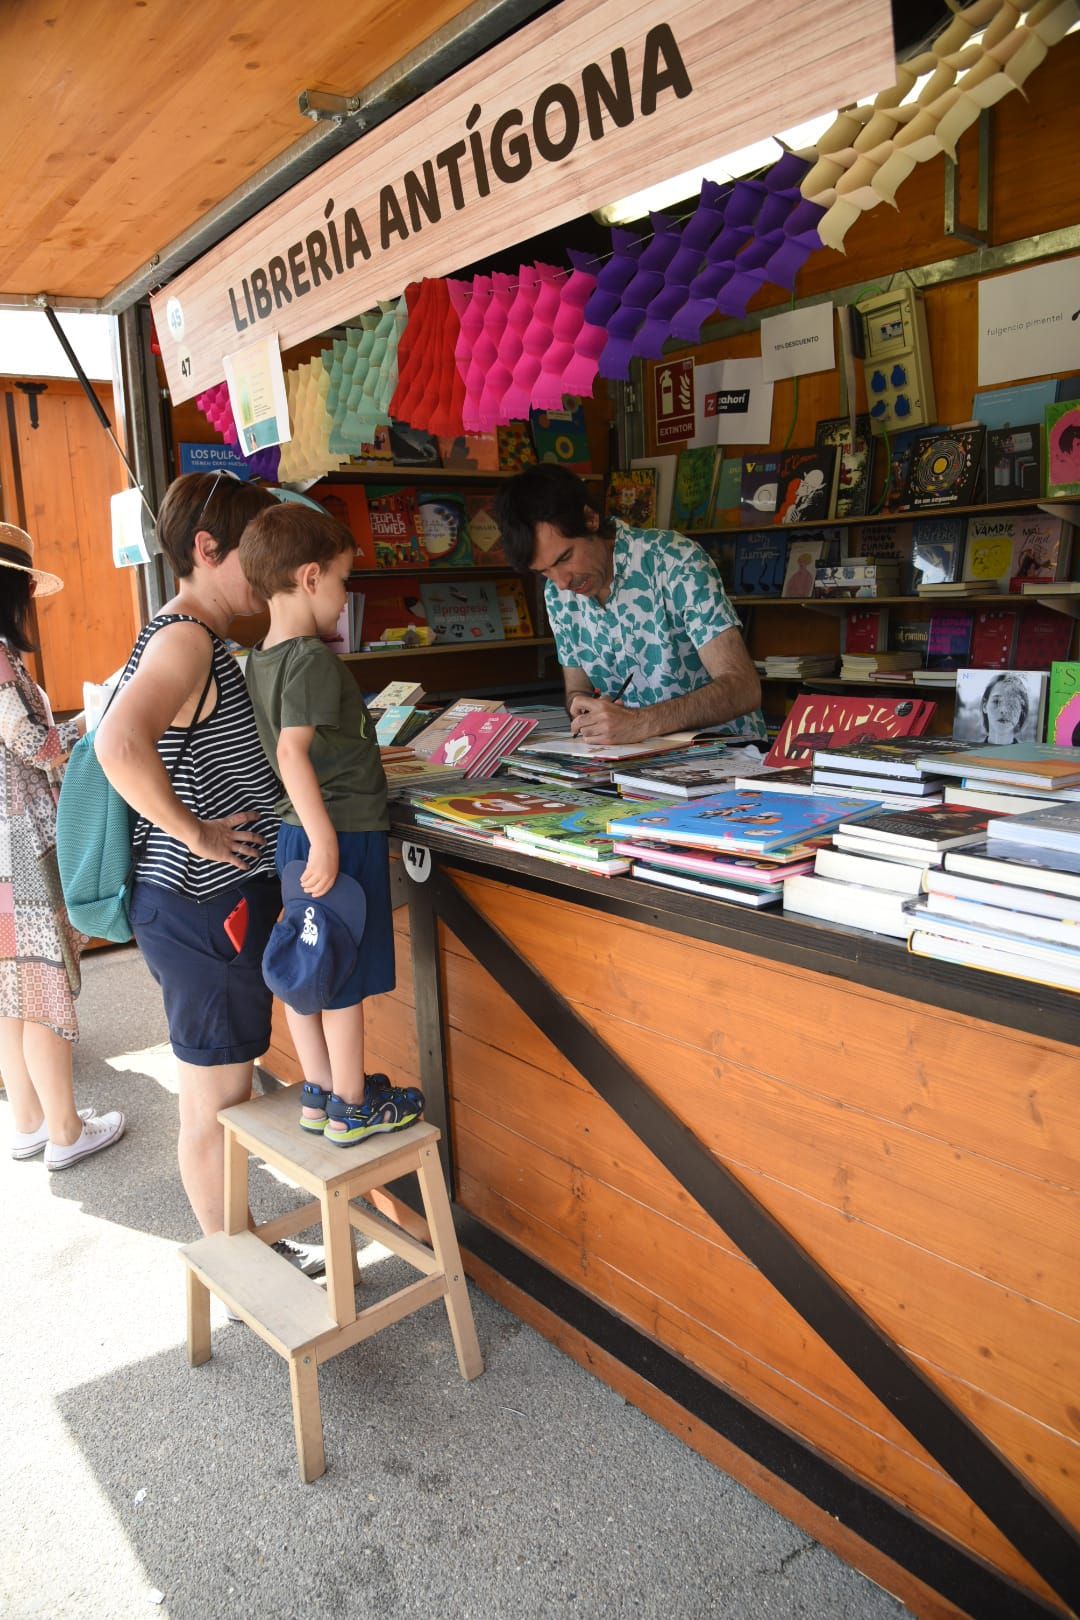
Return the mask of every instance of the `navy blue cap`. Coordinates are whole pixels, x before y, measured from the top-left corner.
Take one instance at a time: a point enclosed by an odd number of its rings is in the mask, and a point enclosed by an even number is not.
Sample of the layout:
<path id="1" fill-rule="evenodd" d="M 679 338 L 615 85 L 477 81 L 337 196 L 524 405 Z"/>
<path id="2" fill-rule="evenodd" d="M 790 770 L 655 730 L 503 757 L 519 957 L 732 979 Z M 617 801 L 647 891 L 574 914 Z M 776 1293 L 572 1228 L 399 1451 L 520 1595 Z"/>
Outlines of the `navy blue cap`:
<path id="1" fill-rule="evenodd" d="M 271 991 L 296 1012 L 307 1015 L 323 1011 L 334 1001 L 356 966 L 357 948 L 364 934 L 367 904 L 363 888 L 351 877 L 341 872 L 330 890 L 315 900 L 299 884 L 307 862 L 299 860 L 288 863 L 282 874 L 283 916 L 273 929 L 263 956 L 263 976 Z"/>

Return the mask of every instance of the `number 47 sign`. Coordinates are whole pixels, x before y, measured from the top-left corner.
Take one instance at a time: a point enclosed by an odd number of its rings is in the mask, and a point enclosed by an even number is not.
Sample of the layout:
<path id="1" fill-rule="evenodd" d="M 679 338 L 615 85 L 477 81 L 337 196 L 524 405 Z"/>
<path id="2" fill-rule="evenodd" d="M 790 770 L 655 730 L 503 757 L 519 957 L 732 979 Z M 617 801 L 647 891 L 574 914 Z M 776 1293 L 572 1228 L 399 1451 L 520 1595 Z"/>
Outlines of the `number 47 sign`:
<path id="1" fill-rule="evenodd" d="M 695 433 L 694 358 L 685 359 L 657 364 L 653 372 L 656 439 L 658 445 L 689 440 Z"/>

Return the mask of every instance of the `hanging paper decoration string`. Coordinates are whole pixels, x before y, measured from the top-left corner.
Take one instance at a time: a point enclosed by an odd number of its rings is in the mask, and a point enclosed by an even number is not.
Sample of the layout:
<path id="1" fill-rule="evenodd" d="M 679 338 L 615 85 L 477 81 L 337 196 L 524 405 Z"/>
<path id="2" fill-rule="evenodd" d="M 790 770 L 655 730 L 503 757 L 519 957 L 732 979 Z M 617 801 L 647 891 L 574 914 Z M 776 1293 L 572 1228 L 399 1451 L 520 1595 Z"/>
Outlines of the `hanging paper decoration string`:
<path id="1" fill-rule="evenodd" d="M 331 377 L 320 356 L 285 374 L 292 439 L 280 448 L 279 477 L 282 483 L 313 480 L 344 465 L 346 458 L 331 452 L 329 443 L 333 422 L 327 408 Z"/>
<path id="2" fill-rule="evenodd" d="M 249 456 L 240 451 L 238 433 L 236 428 L 226 383 L 223 382 L 197 396 L 195 403 L 212 428 L 220 435 L 225 443 L 234 447 L 246 463 L 251 478 L 271 482 L 278 481 L 279 449 L 276 445 L 260 450 Z"/>
<path id="3" fill-rule="evenodd" d="M 476 353 L 487 361 L 478 407 L 479 432 L 493 432 L 497 425 L 511 420 L 503 411 L 503 398 L 512 382 L 512 369 L 508 362 L 509 354 L 518 351 L 519 337 L 509 326 L 509 316 L 514 301 L 516 284 L 512 276 L 496 273 L 492 277 L 491 295 L 486 307 L 484 324 Z"/>
<path id="4" fill-rule="evenodd" d="M 398 346 L 398 385 L 391 402 L 391 414 L 394 419 L 425 432 L 430 431 L 429 420 L 440 408 L 440 379 L 438 373 L 438 359 L 443 327 L 453 313 L 444 281 L 426 280 L 406 287 L 408 320 Z"/>
<path id="5" fill-rule="evenodd" d="M 518 272 L 516 289 L 508 310 L 500 357 L 506 376 L 500 404 L 500 422 L 527 417 L 530 408 L 531 386 L 539 372 L 539 364 L 529 377 L 528 386 L 521 386 L 516 379 L 520 369 L 524 377 L 523 359 L 526 335 L 533 324 L 535 307 L 540 286 L 539 267 L 521 265 Z"/>
<path id="6" fill-rule="evenodd" d="M 569 276 L 558 283 L 558 304 L 551 330 L 551 342 L 543 354 L 540 374 L 534 387 L 538 408 L 558 409 L 556 405 L 540 406 L 540 401 L 556 400 L 568 395 L 580 397 L 591 395 L 606 335 L 601 328 L 591 327 L 585 321 L 585 307 L 595 287 L 595 277 L 576 265 Z"/>
<path id="7" fill-rule="evenodd" d="M 331 424 L 328 440 L 328 451 L 342 457 L 359 455 L 363 445 L 371 440 L 372 433 L 364 419 L 362 411 L 364 383 L 369 370 L 379 315 L 365 314 L 360 317 L 359 325 L 347 327 L 344 340 L 335 340 L 330 351 L 322 351 L 321 359 L 328 378 L 326 405 Z"/>
<path id="8" fill-rule="evenodd" d="M 475 350 L 483 331 L 486 306 L 491 294 L 491 277 L 479 275 L 473 279 L 460 320 L 458 337 L 455 347 L 455 359 L 464 387 L 462 414 L 464 433 L 474 433 L 479 431 L 474 424 L 478 418 L 484 379 L 482 368 L 475 360 Z"/>
<path id="9" fill-rule="evenodd" d="M 549 383 L 546 388 L 539 387 L 543 364 L 552 342 L 554 325 L 561 304 L 564 273 L 554 266 L 538 263 L 535 268 L 535 290 L 530 302 L 529 319 L 521 336 L 521 349 L 512 367 L 512 382 L 502 402 L 501 424 L 526 418 L 531 408 L 562 408 L 562 392 Z M 554 400 L 549 407 L 541 407 L 541 397 Z"/>

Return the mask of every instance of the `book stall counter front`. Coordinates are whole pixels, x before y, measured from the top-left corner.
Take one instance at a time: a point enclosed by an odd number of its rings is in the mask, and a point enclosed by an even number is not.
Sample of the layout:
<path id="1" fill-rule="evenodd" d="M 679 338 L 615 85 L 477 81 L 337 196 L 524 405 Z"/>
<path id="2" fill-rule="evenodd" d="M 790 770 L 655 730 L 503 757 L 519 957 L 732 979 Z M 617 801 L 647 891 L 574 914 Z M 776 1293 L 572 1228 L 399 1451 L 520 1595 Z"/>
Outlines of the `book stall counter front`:
<path id="1" fill-rule="evenodd" d="M 407 811 L 394 811 L 397 991 L 369 1003 L 367 1067 L 426 1090 L 429 1118 L 441 1128 L 465 1263 L 472 1279 L 640 1407 L 924 1615 L 1063 1615 L 1080 1608 L 1080 1297 L 1080 997 L 922 959 L 888 939 L 568 870 L 410 826 Z M 266 1064 L 282 1080 L 300 1078 L 282 1016 Z M 385 1206 L 408 1224 L 419 1220 L 400 1183 Z"/>

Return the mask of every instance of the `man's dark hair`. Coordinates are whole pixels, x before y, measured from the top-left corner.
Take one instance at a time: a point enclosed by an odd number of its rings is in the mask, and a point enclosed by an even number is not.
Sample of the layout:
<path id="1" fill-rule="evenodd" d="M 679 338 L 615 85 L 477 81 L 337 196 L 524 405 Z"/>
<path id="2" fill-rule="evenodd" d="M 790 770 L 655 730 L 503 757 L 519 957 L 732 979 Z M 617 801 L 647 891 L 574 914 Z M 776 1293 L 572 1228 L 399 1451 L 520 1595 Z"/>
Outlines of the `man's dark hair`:
<path id="1" fill-rule="evenodd" d="M 217 543 L 216 560 L 220 562 L 237 546 L 246 525 L 258 512 L 277 503 L 269 492 L 253 484 L 216 472 L 184 474 L 171 484 L 163 500 L 157 522 L 157 534 L 163 550 L 178 579 L 190 577 L 195 565 L 194 541 L 197 531 L 206 530 Z"/>
<path id="2" fill-rule="evenodd" d="M 36 644 L 29 638 L 30 608 L 34 585 L 33 576 L 19 568 L 0 567 L 0 636 L 19 651 L 25 653 L 37 650 Z M 26 561 L 26 555 L 16 548 L 0 545 L 0 557 L 23 566 Z"/>
<path id="3" fill-rule="evenodd" d="M 538 523 L 550 523 L 566 540 L 607 535 L 610 527 L 602 523 L 597 531 L 589 532 L 586 519 L 586 511 L 595 510 L 583 481 L 565 467 L 547 463 L 528 468 L 502 486 L 494 504 L 494 514 L 501 533 L 504 551 L 511 566 L 520 574 L 529 574 L 535 546 L 535 528 Z"/>

